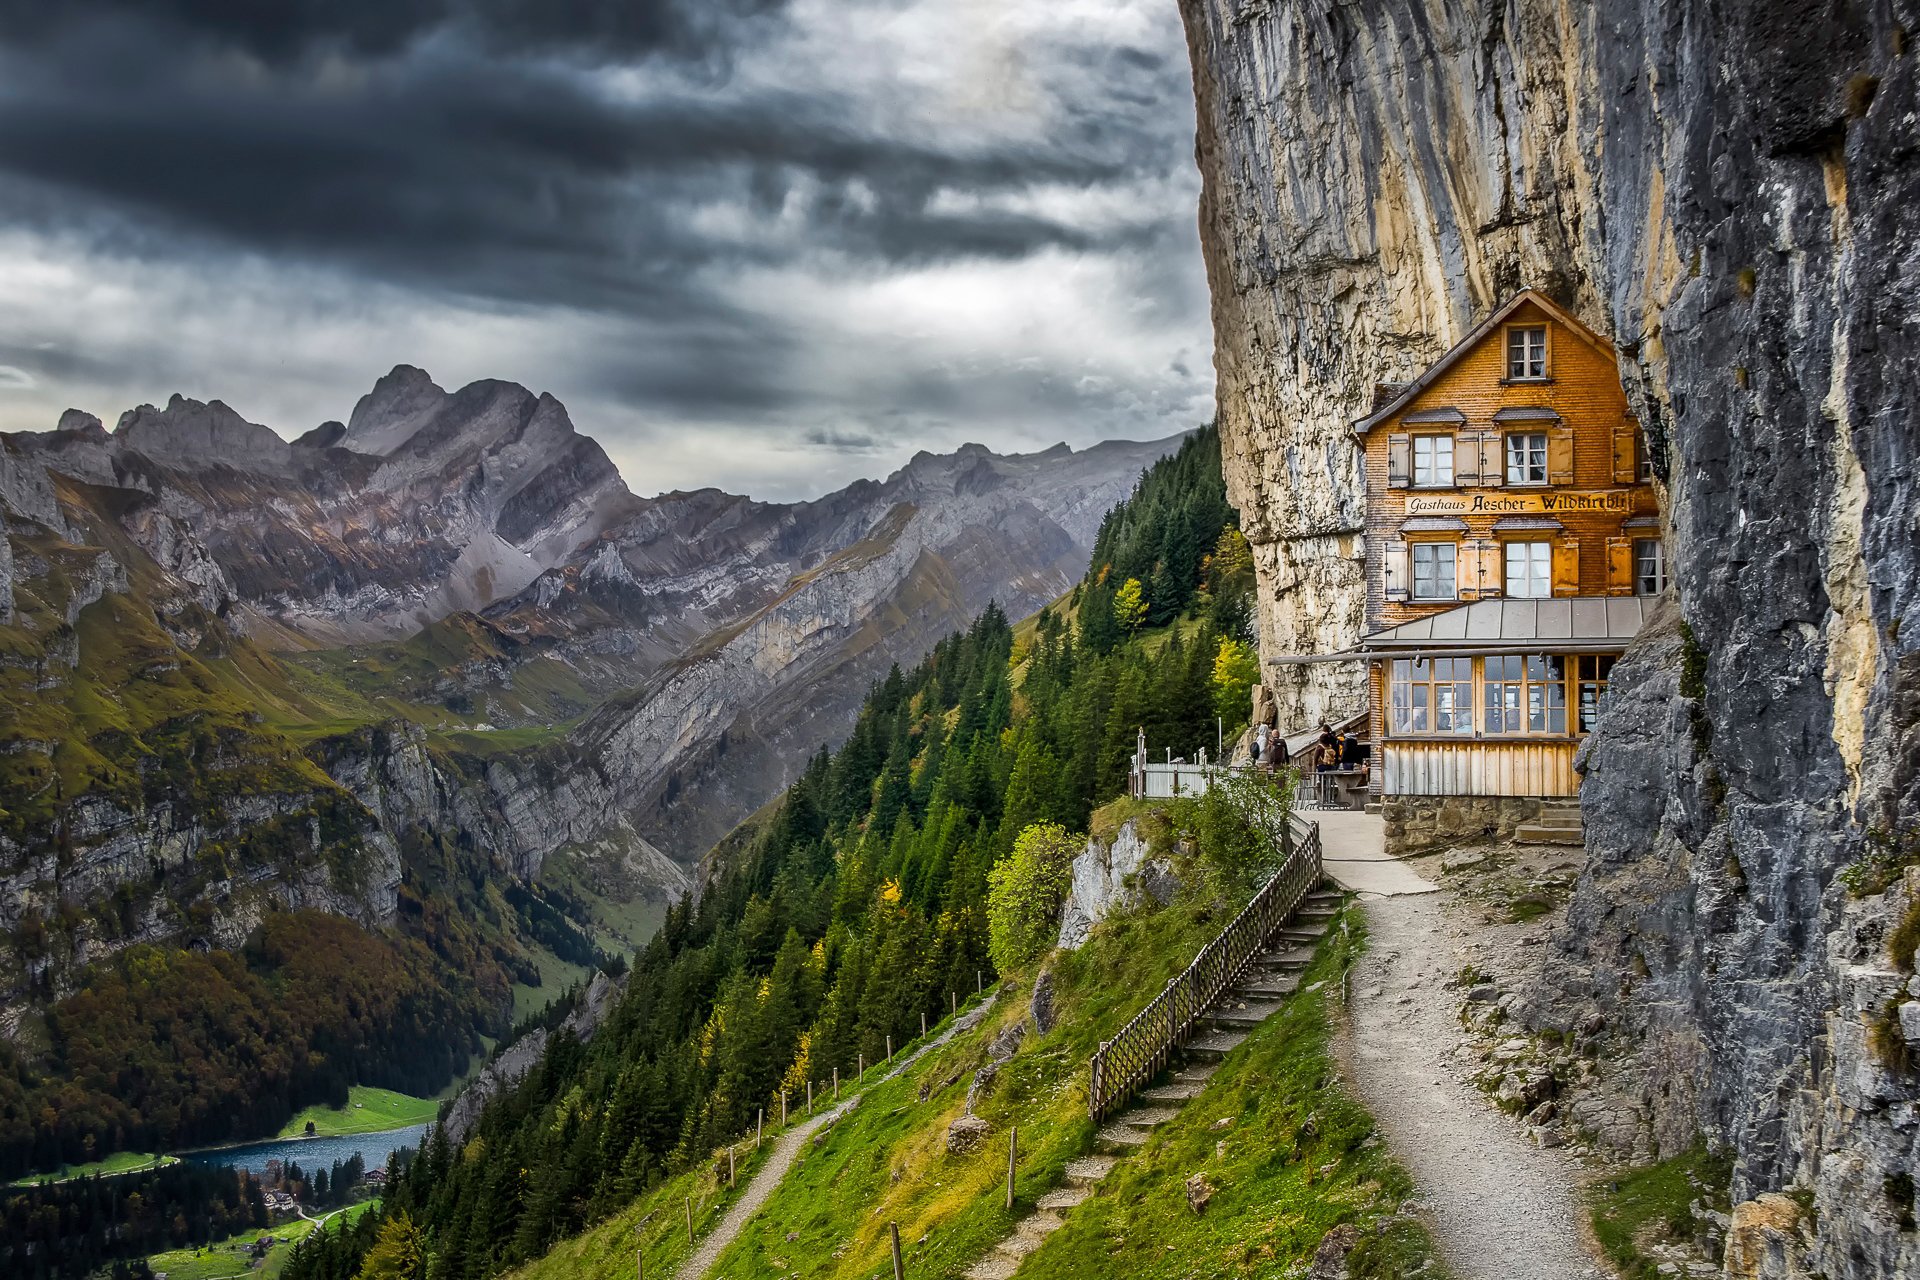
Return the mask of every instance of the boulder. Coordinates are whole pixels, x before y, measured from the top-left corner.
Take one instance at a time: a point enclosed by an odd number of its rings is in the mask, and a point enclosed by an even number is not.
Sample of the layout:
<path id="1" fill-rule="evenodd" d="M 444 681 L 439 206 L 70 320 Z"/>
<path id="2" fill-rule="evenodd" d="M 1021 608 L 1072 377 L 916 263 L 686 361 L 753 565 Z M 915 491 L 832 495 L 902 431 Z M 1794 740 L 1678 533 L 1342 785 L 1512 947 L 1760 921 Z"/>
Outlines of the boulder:
<path id="1" fill-rule="evenodd" d="M 976 1150 L 984 1141 L 991 1131 L 991 1126 L 984 1120 L 970 1114 L 961 1116 L 950 1124 L 947 1137 L 947 1148 L 951 1155 L 966 1155 Z"/>
<path id="2" fill-rule="evenodd" d="M 1057 1020 L 1055 1005 L 1053 967 L 1049 964 L 1042 967 L 1034 982 L 1030 1003 L 1030 1008 L 1036 1028 L 1040 1034 L 1044 1035 L 1051 1031 Z"/>
<path id="3" fill-rule="evenodd" d="M 1185 1191 L 1190 1208 L 1196 1215 L 1203 1214 L 1215 1190 L 1202 1174 L 1196 1173 L 1188 1178 L 1185 1183 Z"/>

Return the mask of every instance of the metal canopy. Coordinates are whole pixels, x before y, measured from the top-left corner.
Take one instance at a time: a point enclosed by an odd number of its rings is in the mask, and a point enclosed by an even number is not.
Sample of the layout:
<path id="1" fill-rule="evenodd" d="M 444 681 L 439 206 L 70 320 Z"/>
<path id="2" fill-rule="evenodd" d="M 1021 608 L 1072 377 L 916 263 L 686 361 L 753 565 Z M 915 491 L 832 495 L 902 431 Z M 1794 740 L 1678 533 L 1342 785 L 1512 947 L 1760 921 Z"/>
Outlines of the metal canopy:
<path id="1" fill-rule="evenodd" d="M 1505 650 L 1533 645 L 1543 651 L 1573 650 L 1622 651 L 1637 634 L 1646 618 L 1646 601 L 1639 596 L 1538 598 L 1481 600 L 1367 635 L 1357 647 L 1364 652 Z"/>

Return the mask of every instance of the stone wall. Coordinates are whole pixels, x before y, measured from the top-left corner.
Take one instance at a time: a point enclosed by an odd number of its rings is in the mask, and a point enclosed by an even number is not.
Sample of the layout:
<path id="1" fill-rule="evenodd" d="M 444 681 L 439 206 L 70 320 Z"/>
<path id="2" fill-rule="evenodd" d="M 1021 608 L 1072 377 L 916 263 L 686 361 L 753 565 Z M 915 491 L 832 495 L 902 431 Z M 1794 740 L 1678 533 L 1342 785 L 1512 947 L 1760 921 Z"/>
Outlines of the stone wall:
<path id="1" fill-rule="evenodd" d="M 1894 1191 L 1920 1175 L 1916 1078 L 1869 1053 L 1896 973 L 1886 955 L 1887 893 L 1850 894 L 1837 872 L 1874 848 L 1911 850 L 1920 817 L 1920 546 L 1915 536 L 1920 220 L 1913 2 L 1638 0 L 1564 5 L 1550 0 L 1183 0 L 1199 101 L 1202 231 L 1214 293 L 1220 411 L 1231 483 L 1260 554 L 1265 659 L 1349 643 L 1359 616 L 1359 574 L 1350 552 L 1359 492 L 1343 428 L 1381 381 L 1408 377 L 1515 286 L 1538 286 L 1617 342 L 1623 380 L 1663 479 L 1677 610 L 1615 670 L 1615 700 L 1582 758 L 1589 863 L 1530 1017 L 1543 1026 L 1604 1014 L 1652 1149 L 1668 1152 L 1702 1137 L 1735 1153 L 1736 1224 L 1805 1201 L 1795 1249 L 1764 1250 L 1753 1275 L 1920 1275 L 1920 1241 Z M 1268 680 L 1303 706 L 1345 692 L 1340 671 L 1312 667 Z"/>
<path id="2" fill-rule="evenodd" d="M 1397 857 L 1461 843 L 1510 840 L 1520 826 L 1537 820 L 1550 802 L 1533 797 L 1473 796 L 1385 796 L 1380 803 L 1385 826 L 1386 852 Z"/>

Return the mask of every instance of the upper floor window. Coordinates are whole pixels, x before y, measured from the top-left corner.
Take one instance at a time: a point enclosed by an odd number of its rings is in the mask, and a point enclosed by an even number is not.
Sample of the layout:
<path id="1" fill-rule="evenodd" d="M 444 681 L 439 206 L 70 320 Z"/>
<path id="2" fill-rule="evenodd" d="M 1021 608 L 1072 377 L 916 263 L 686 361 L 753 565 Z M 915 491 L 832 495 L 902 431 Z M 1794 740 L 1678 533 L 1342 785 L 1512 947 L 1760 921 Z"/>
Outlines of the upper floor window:
<path id="1" fill-rule="evenodd" d="M 1456 547 L 1454 543 L 1415 543 L 1410 547 L 1413 572 L 1413 598 L 1419 600 L 1455 599 L 1457 595 L 1456 574 Z"/>
<path id="2" fill-rule="evenodd" d="M 1664 558 L 1663 543 L 1658 539 L 1637 539 L 1634 543 L 1634 592 L 1640 596 L 1653 596 L 1663 593 L 1667 584 L 1667 574 Z"/>
<path id="3" fill-rule="evenodd" d="M 1508 433 L 1505 438 L 1506 450 L 1506 484 L 1546 484 L 1548 479 L 1548 436 L 1544 433 Z"/>
<path id="4" fill-rule="evenodd" d="M 1655 480 L 1655 475 L 1651 451 L 1647 441 L 1636 434 L 1636 477 L 1639 483 L 1649 483 Z"/>
<path id="5" fill-rule="evenodd" d="M 1552 594 L 1551 571 L 1552 544 L 1544 541 L 1536 542 L 1508 542 L 1504 546 L 1505 593 L 1509 598 L 1549 598 Z"/>
<path id="6" fill-rule="evenodd" d="M 1509 380 L 1538 380 L 1547 377 L 1547 330 L 1545 326 L 1512 326 L 1507 330 L 1508 354 L 1508 369 L 1507 376 Z"/>
<path id="7" fill-rule="evenodd" d="M 1413 468 L 1412 481 L 1415 486 L 1438 487 L 1450 487 L 1454 481 L 1454 437 L 1450 435 L 1415 435 L 1413 439 Z"/>

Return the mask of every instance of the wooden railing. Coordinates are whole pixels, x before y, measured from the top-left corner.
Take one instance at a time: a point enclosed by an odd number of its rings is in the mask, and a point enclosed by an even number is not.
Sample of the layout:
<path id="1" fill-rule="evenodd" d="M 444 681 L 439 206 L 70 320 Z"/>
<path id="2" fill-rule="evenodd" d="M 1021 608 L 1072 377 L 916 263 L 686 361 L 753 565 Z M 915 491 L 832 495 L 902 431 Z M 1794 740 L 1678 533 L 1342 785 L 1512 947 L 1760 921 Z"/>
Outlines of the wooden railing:
<path id="1" fill-rule="evenodd" d="M 1138 1089 L 1167 1066 L 1174 1050 L 1183 1045 L 1217 1000 L 1238 981 L 1250 962 L 1268 943 L 1322 879 L 1322 853 L 1319 825 L 1290 815 L 1283 833 L 1282 865 L 1246 908 L 1197 954 L 1193 962 L 1092 1057 L 1089 1106 L 1097 1124 L 1126 1104 Z"/>

